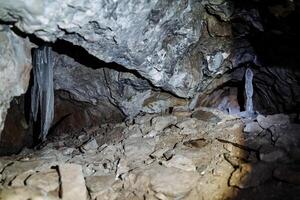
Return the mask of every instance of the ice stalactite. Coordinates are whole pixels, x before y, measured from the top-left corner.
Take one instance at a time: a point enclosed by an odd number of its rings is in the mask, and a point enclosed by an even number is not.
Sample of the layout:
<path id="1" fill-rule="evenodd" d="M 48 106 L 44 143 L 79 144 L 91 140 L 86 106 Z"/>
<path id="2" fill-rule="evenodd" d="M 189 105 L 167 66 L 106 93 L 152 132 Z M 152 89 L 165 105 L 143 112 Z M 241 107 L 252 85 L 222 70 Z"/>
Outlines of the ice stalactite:
<path id="1" fill-rule="evenodd" d="M 245 76 L 245 84 L 246 100 L 246 105 L 245 109 L 250 115 L 250 113 L 254 113 L 253 104 L 253 98 L 252 100 L 253 94 L 253 73 L 251 69 L 249 67 L 246 71 Z"/>
<path id="2" fill-rule="evenodd" d="M 34 50 L 33 59 L 33 86 L 31 92 L 31 109 L 32 115 L 34 122 L 39 122 L 38 117 L 40 117 L 40 128 L 39 139 L 44 141 L 46 137 L 52 122 L 54 115 L 54 99 L 53 76 L 53 65 L 54 67 L 53 59 L 51 51 L 51 47 L 47 46 L 43 46 Z"/>

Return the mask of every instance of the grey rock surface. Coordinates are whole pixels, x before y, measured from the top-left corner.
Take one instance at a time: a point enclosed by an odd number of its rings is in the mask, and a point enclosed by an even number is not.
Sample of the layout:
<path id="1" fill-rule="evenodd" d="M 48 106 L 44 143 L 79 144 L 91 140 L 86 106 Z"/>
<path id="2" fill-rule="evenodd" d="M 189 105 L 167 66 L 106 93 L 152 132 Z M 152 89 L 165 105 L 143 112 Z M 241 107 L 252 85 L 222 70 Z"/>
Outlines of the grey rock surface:
<path id="1" fill-rule="evenodd" d="M 128 72 L 121 72 L 113 69 L 105 68 L 102 66 L 98 66 L 98 68 L 94 69 L 87 67 L 75 61 L 74 59 L 64 55 L 55 54 L 54 81 L 54 88 L 57 90 L 64 90 L 70 92 L 71 94 L 76 100 L 91 103 L 95 105 L 99 102 L 105 102 L 110 103 L 118 107 L 127 116 L 134 116 L 139 113 L 142 109 L 144 101 L 151 96 L 151 87 L 148 81 L 137 77 L 133 74 Z"/>
<path id="2" fill-rule="evenodd" d="M 10 102 L 14 96 L 18 96 L 24 93 L 27 89 L 29 81 L 31 67 L 32 69 L 30 51 L 31 45 L 29 41 L 18 36 L 10 30 L 8 26 L 4 26 L 0 25 L 0 134 L 2 130 L 7 111 L 10 105 Z"/>
<path id="3" fill-rule="evenodd" d="M 5 21 L 14 21 L 16 26 L 22 31 L 28 33 L 33 33 L 39 37 L 46 41 L 54 41 L 58 38 L 66 40 L 83 47 L 91 54 L 106 62 L 110 62 L 114 61 L 130 69 L 136 70 L 144 77 L 150 80 L 155 86 L 162 87 L 180 96 L 187 97 L 192 96 L 195 91 L 199 77 L 199 71 L 193 68 L 188 61 L 184 61 L 188 51 L 198 40 L 201 35 L 202 23 L 200 15 L 203 6 L 195 1 L 172 1 L 168 2 L 160 1 L 144 1 L 125 0 L 116 2 L 99 0 L 95 1 L 46 1 L 33 1 L 29 2 L 17 1 L 11 2 L 1 1 L 0 14 L 0 18 Z"/>
<path id="4" fill-rule="evenodd" d="M 91 54 L 106 62 L 116 62 L 131 70 L 135 70 L 143 77 L 147 79 L 154 85 L 181 97 L 193 97 L 197 91 L 205 89 L 218 74 L 223 74 L 231 68 L 245 62 L 252 61 L 255 57 L 253 52 L 245 40 L 232 38 L 230 28 L 227 23 L 215 23 L 209 28 L 210 34 L 206 32 L 205 21 L 217 15 L 221 17 L 221 21 L 229 21 L 234 10 L 232 4 L 226 1 L 198 1 L 194 0 L 188 1 L 140 1 L 128 0 L 116 1 L 74 1 L 48 1 L 50 0 L 24 2 L 20 0 L 12 2 L 0 0 L 0 17 L 3 21 L 14 22 L 17 28 L 26 33 L 32 33 L 46 41 L 55 41 L 59 39 L 65 40 L 84 48 Z M 227 36 L 225 37 L 213 37 L 215 36 Z M 233 44 L 236 48 L 232 48 Z"/>

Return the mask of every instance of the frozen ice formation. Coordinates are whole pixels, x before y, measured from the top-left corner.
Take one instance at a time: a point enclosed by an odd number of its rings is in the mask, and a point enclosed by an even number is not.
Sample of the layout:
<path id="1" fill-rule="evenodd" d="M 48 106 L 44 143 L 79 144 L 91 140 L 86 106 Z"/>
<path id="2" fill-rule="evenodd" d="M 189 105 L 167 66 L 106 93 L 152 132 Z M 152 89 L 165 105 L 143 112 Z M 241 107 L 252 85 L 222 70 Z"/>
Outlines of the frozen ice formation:
<path id="1" fill-rule="evenodd" d="M 251 69 L 249 67 L 246 71 L 245 76 L 245 84 L 246 100 L 246 112 L 252 113 L 254 112 L 253 107 L 253 98 L 252 100 L 253 94 L 253 82 L 252 84 L 253 78 L 253 73 Z"/>
<path id="2" fill-rule="evenodd" d="M 46 137 L 54 116 L 54 100 L 53 77 L 53 59 L 51 52 L 51 48 L 47 46 L 43 46 L 34 50 L 33 59 L 33 86 L 31 92 L 31 109 L 33 120 L 38 123 L 38 117 L 40 117 L 40 132 L 39 139 L 44 140 Z"/>

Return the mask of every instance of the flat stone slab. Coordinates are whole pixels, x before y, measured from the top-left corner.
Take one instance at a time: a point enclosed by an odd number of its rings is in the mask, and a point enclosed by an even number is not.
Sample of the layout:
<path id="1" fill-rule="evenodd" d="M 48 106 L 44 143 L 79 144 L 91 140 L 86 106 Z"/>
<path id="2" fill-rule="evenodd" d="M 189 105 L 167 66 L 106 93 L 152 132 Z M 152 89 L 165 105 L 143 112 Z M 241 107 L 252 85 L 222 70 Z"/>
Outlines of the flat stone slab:
<path id="1" fill-rule="evenodd" d="M 87 191 L 81 165 L 73 164 L 61 164 L 63 165 L 59 165 L 59 170 L 61 181 L 61 191 L 62 199 L 67 200 L 86 200 L 87 198 Z"/>

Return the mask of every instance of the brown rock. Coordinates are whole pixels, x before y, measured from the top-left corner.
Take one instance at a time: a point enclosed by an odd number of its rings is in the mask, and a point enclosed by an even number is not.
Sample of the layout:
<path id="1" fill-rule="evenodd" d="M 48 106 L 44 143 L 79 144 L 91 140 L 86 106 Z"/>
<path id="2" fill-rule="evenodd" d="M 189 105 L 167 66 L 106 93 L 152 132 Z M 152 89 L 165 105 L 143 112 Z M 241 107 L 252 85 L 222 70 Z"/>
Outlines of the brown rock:
<path id="1" fill-rule="evenodd" d="M 208 26 L 208 30 L 210 35 L 214 37 L 220 37 L 231 36 L 232 34 L 231 27 L 230 23 L 224 22 L 219 21 L 218 19 L 213 16 L 209 15 L 207 20 Z"/>

